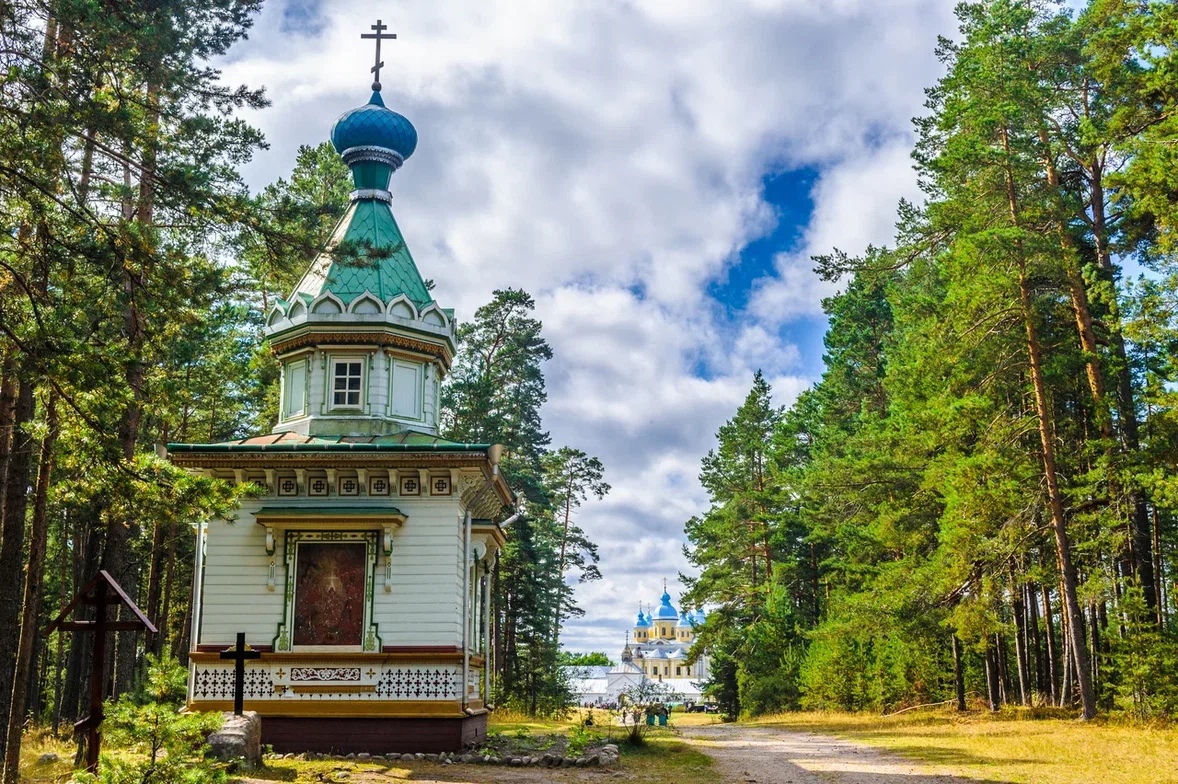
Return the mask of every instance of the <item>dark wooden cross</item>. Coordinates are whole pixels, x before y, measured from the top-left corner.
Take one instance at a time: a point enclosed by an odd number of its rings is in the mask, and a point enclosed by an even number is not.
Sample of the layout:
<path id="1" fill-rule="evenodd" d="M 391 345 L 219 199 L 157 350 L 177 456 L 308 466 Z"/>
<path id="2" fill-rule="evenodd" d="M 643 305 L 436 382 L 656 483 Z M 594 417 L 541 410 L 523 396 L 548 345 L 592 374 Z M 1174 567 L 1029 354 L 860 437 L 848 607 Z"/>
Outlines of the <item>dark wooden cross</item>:
<path id="1" fill-rule="evenodd" d="M 245 633 L 238 632 L 236 636 L 236 642 L 235 646 L 220 653 L 220 658 L 233 660 L 235 664 L 234 687 L 234 714 L 239 716 L 243 714 L 244 683 L 244 669 L 245 661 L 249 659 L 257 659 L 261 657 L 261 653 L 248 647 L 245 643 Z"/>
<path id="2" fill-rule="evenodd" d="M 381 58 L 381 40 L 392 40 L 397 38 L 396 34 L 385 34 L 381 31 L 387 30 L 388 26 L 384 25 L 379 18 L 377 23 L 369 28 L 375 31 L 374 33 L 361 35 L 361 39 L 374 39 L 376 43 L 375 64 L 371 70 L 374 75 L 374 80 L 372 86 L 373 91 L 381 91 L 380 74 L 380 70 L 384 64 Z"/>
<path id="3" fill-rule="evenodd" d="M 94 631 L 89 715 L 75 723 L 75 731 L 86 735 L 87 771 L 97 773 L 100 741 L 99 727 L 104 719 L 103 702 L 105 674 L 105 638 L 107 632 L 145 630 L 153 634 L 158 630 L 105 570 L 100 570 L 97 576 L 79 591 L 73 599 L 45 629 L 42 636 L 47 637 L 55 631 Z M 65 620 L 80 602 L 95 606 L 95 620 Z M 110 604 L 122 604 L 135 618 L 126 621 L 108 620 L 106 608 Z"/>

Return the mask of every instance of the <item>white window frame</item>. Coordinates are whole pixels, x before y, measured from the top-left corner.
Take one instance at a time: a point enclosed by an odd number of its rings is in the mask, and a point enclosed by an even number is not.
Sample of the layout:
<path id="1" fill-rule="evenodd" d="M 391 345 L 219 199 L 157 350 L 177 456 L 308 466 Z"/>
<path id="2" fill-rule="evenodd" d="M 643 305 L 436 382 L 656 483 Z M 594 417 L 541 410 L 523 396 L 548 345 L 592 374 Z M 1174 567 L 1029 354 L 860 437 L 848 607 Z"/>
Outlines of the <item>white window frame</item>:
<path id="1" fill-rule="evenodd" d="M 419 422 L 423 421 L 425 417 L 425 402 L 424 398 L 425 380 L 425 365 L 421 361 L 402 359 L 394 355 L 389 357 L 388 369 L 389 373 L 388 384 L 388 402 L 387 411 L 389 416 L 394 418 Z M 416 406 L 416 416 L 410 416 L 396 412 L 395 385 L 397 364 L 415 365 L 417 381 L 415 390 Z"/>
<path id="2" fill-rule="evenodd" d="M 326 381 L 326 395 L 329 411 L 339 410 L 364 412 L 367 396 L 367 358 L 362 354 L 341 354 L 329 355 L 328 370 Z M 345 403 L 337 404 L 335 401 L 336 363 L 359 364 L 360 370 L 359 399 L 355 405 L 348 404 L 345 396 Z M 344 389 L 345 393 L 352 390 Z M 351 378 L 349 373 L 345 378 Z"/>
<path id="3" fill-rule="evenodd" d="M 308 357 L 304 356 L 297 359 L 290 359 L 282 364 L 280 397 L 281 421 L 287 421 L 307 416 L 309 409 L 308 369 L 310 365 Z M 289 397 L 291 393 L 288 383 L 289 376 L 300 376 L 302 384 L 302 407 L 296 411 L 291 411 L 289 407 Z M 300 363 L 302 366 L 301 371 L 292 372 Z"/>

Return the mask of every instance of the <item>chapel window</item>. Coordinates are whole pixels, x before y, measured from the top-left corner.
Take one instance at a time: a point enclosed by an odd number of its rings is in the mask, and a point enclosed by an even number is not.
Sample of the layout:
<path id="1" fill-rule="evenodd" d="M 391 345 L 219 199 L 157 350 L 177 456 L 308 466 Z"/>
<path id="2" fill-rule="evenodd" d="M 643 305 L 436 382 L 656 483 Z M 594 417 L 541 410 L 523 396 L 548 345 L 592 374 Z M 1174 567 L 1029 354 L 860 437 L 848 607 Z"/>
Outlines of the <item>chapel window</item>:
<path id="1" fill-rule="evenodd" d="M 305 384 L 307 364 L 305 360 L 288 362 L 284 368 L 283 385 L 283 416 L 287 419 L 303 416 L 306 412 L 306 403 Z"/>
<path id="2" fill-rule="evenodd" d="M 422 368 L 420 364 L 397 360 L 392 363 L 391 396 L 392 413 L 394 416 L 415 419 L 422 419 L 423 383 Z"/>
<path id="3" fill-rule="evenodd" d="M 363 377 L 363 362 L 359 360 L 335 360 L 333 364 L 332 407 L 358 408 L 361 404 Z"/>

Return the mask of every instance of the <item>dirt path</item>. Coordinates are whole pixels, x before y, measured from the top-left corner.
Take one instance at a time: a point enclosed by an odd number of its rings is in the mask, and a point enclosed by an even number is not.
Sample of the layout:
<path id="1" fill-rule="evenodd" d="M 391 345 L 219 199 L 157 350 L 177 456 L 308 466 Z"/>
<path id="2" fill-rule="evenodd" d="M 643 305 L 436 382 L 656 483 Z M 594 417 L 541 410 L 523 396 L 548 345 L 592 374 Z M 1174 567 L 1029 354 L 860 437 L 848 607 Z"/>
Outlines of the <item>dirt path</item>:
<path id="1" fill-rule="evenodd" d="M 722 777 L 717 784 L 896 784 L 981 784 L 977 779 L 949 774 L 855 742 L 809 733 L 777 728 L 750 727 L 737 725 L 711 725 L 683 729 L 683 738 L 713 758 Z"/>

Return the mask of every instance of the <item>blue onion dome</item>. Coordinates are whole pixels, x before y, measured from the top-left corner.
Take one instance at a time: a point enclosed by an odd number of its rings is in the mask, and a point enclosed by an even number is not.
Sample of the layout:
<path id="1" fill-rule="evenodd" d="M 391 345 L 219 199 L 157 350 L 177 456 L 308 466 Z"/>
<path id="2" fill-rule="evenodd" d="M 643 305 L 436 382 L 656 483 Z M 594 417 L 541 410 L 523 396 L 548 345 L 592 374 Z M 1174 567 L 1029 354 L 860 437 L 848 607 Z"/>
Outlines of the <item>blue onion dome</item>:
<path id="1" fill-rule="evenodd" d="M 676 627 L 689 628 L 694 627 L 694 620 L 690 612 L 684 612 L 680 617 Z"/>
<path id="2" fill-rule="evenodd" d="M 331 141 L 337 152 L 343 155 L 347 150 L 355 148 L 378 148 L 393 152 L 403 160 L 409 158 L 415 150 L 418 139 L 417 132 L 409 120 L 402 115 L 385 107 L 379 91 L 374 91 L 370 100 L 366 105 L 347 111 L 336 120 L 331 132 Z"/>
<path id="3" fill-rule="evenodd" d="M 640 608 L 635 626 L 639 628 L 645 628 L 650 626 L 650 620 L 645 616 Z"/>
<path id="4" fill-rule="evenodd" d="M 678 614 L 670 602 L 670 596 L 665 590 L 661 597 L 661 603 L 656 615 L 656 618 L 660 620 L 678 620 Z"/>

